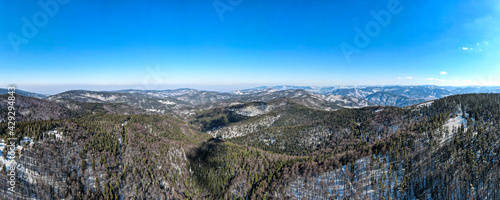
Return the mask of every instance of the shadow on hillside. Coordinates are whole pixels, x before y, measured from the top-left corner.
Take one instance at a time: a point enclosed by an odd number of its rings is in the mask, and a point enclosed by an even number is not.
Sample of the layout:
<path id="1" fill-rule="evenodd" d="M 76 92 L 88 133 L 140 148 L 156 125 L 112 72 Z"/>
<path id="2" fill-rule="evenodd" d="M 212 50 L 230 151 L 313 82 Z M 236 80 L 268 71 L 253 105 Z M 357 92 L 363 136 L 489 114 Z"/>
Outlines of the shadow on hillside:
<path id="1" fill-rule="evenodd" d="M 221 162 L 225 162 L 221 159 L 227 152 L 228 154 L 225 142 L 219 138 L 212 138 L 202 143 L 198 148 L 192 150 L 187 156 L 188 159 L 192 165 L 194 172 L 194 179 L 196 184 L 209 191 L 213 196 L 214 194 L 217 200 L 217 196 L 222 195 L 223 189 L 221 184 L 217 185 L 218 181 L 220 181 L 220 177 L 216 174 L 220 173 Z M 223 183 L 224 186 L 228 183 Z"/>

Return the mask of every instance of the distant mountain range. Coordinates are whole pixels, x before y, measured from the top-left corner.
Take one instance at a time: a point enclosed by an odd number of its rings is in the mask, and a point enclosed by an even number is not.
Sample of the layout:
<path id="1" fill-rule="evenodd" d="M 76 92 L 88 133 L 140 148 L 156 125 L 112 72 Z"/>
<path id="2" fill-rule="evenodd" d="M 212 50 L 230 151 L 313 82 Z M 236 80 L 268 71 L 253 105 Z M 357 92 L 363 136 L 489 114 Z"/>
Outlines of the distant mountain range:
<path id="1" fill-rule="evenodd" d="M 451 86 L 434 86 L 430 85 L 416 86 L 343 86 L 325 87 L 303 86 L 296 86 L 286 85 L 284 86 L 276 86 L 268 87 L 266 86 L 243 90 L 234 91 L 234 93 L 239 95 L 256 93 L 267 90 L 290 90 L 299 89 L 319 94 L 328 95 L 337 95 L 355 97 L 363 99 L 381 105 L 403 107 L 430 100 L 437 99 L 451 95 L 471 93 L 500 93 L 500 86 L 463 86 L 459 87 Z"/>
<path id="2" fill-rule="evenodd" d="M 20 95 L 39 98 L 44 98 L 51 101 L 62 101 L 66 99 L 83 102 L 104 103 L 125 103 L 131 106 L 157 112 L 164 112 L 173 108 L 177 110 L 187 107 L 201 107 L 208 108 L 220 106 L 226 106 L 233 103 L 258 102 L 263 102 L 283 97 L 294 98 L 301 104 L 324 110 L 335 110 L 341 108 L 351 108 L 375 105 L 404 107 L 452 95 L 471 93 L 500 93 L 500 87 L 496 86 L 464 86 L 460 87 L 448 86 L 434 86 L 430 85 L 416 86 L 339 86 L 327 87 L 282 85 L 283 86 L 264 86 L 230 92 L 225 92 L 207 91 L 185 88 L 166 90 L 133 90 L 103 91 L 99 92 L 91 91 L 69 91 L 54 95 L 48 96 L 20 90 L 15 91 Z M 6 89 L 0 89 L 0 94 L 8 93 Z M 296 97 L 302 97 L 299 101 Z"/>

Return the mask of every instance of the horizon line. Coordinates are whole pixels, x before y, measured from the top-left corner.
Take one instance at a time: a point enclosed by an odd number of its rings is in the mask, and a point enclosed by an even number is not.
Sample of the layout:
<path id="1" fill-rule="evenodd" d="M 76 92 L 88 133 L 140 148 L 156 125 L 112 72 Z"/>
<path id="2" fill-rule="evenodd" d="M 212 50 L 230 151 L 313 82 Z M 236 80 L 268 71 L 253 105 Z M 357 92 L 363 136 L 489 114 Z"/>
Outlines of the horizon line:
<path id="1" fill-rule="evenodd" d="M 161 88 L 150 89 L 146 88 L 137 88 L 142 85 L 91 85 L 69 84 L 48 85 L 38 86 L 30 86 L 26 87 L 32 89 L 23 89 L 24 87 L 18 87 L 17 84 L 11 84 L 4 87 L 0 87 L 0 89 L 5 89 L 11 86 L 15 86 L 16 90 L 43 95 L 52 95 L 70 91 L 80 91 L 103 92 L 114 92 L 127 90 L 148 91 L 164 91 L 173 90 L 188 89 L 200 91 L 209 91 L 216 92 L 229 93 L 238 91 L 254 89 L 259 88 L 270 88 L 283 86 L 300 87 L 323 88 L 336 87 L 389 87 L 393 86 L 412 87 L 424 86 L 443 87 L 458 87 L 456 88 L 464 87 L 500 87 L 500 85 L 435 85 L 425 84 L 419 85 L 411 84 L 413 85 L 395 84 L 371 84 L 373 85 L 366 84 L 354 85 L 350 84 L 340 85 L 298 85 L 288 84 L 266 85 L 258 85 L 250 86 L 251 84 L 244 84 L 248 86 L 248 87 L 237 89 L 217 89 L 217 87 L 242 86 L 243 84 L 225 84 L 217 85 L 218 84 L 210 85 L 191 85 L 191 87 L 186 84 L 158 85 L 153 85 L 151 86 L 158 87 L 164 86 Z M 63 86 L 69 87 L 74 86 L 78 86 L 78 88 L 68 89 L 59 89 L 60 92 L 42 92 L 33 88 L 41 88 L 50 87 L 52 86 Z M 85 86 L 90 87 L 121 87 L 123 88 L 109 89 L 101 89 L 81 88 Z M 175 85 L 185 85 L 187 86 L 171 87 L 167 87 Z M 214 88 L 207 89 L 206 86 L 211 86 Z"/>

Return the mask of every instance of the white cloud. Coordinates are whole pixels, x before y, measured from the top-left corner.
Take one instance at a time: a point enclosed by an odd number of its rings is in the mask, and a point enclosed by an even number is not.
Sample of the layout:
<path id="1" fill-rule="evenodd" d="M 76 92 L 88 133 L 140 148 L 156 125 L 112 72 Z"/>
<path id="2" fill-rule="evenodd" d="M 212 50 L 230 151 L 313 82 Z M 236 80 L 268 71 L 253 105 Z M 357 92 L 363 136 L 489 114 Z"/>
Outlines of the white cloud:
<path id="1" fill-rule="evenodd" d="M 461 47 L 461 50 L 466 51 L 474 51 L 474 48 L 470 47 Z M 480 51 L 483 49 L 479 48 Z"/>
<path id="2" fill-rule="evenodd" d="M 401 80 L 405 80 L 403 79 L 409 80 L 413 79 L 413 77 L 409 76 L 405 77 L 399 77 L 396 79 Z"/>
<path id="3" fill-rule="evenodd" d="M 442 71 L 441 70 L 440 75 L 447 75 L 448 73 L 444 71 Z"/>
<path id="4" fill-rule="evenodd" d="M 444 82 L 445 81 L 441 79 L 431 78 L 427 78 L 423 80 L 427 80 L 432 81 Z"/>
<path id="5" fill-rule="evenodd" d="M 474 46 L 474 44 L 470 44 L 469 46 L 465 46 L 459 47 L 460 50 L 467 51 L 482 51 L 490 44 L 486 41 L 482 42 L 476 42 Z"/>

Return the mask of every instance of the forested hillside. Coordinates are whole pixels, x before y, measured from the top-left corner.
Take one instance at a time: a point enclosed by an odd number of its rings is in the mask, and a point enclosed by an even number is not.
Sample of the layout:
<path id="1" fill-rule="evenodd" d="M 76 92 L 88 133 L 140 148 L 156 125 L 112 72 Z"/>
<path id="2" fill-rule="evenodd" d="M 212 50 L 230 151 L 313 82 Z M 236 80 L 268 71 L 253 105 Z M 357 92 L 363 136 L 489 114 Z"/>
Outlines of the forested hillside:
<path id="1" fill-rule="evenodd" d="M 71 110 L 59 104 L 45 100 L 33 97 L 29 97 L 20 95 L 15 95 L 16 101 L 15 109 L 17 112 L 17 116 L 16 120 L 21 121 L 32 121 L 41 120 L 58 119 L 70 117 L 72 115 Z M 0 108 L 2 115 L 0 115 L 0 122 L 7 121 L 6 119 L 8 111 L 8 100 L 9 94 L 0 95 Z"/>
<path id="2" fill-rule="evenodd" d="M 193 106 L 189 116 L 146 112 L 126 104 L 103 102 L 83 102 L 66 100 L 59 103 L 19 96 L 19 110 L 27 109 L 36 114 L 22 116 L 16 123 L 15 136 L 23 148 L 15 154 L 17 191 L 15 195 L 7 191 L 7 166 L 2 167 L 0 186 L 2 197 L 22 199 L 32 198 L 39 199 L 498 199 L 500 195 L 499 155 L 500 151 L 500 94 L 466 94 L 447 97 L 403 108 L 378 106 L 359 108 L 345 108 L 333 111 L 312 108 L 288 97 L 259 102 L 242 103 L 200 110 Z M 3 121 L 0 125 L 1 138 L 7 139 L 9 128 Z M 4 150 L 2 160 L 8 159 Z M 2 108 L 2 117 L 7 112 Z"/>

